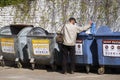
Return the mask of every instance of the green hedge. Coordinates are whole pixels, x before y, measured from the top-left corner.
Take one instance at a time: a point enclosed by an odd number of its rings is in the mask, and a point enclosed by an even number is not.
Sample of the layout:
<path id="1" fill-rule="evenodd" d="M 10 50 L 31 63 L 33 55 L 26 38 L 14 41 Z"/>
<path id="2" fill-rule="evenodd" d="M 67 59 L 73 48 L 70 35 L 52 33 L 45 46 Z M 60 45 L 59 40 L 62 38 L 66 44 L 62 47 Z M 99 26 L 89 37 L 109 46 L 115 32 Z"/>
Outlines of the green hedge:
<path id="1" fill-rule="evenodd" d="M 29 0 L 0 0 L 0 7 L 3 7 L 11 5 L 17 5 L 25 2 Z"/>

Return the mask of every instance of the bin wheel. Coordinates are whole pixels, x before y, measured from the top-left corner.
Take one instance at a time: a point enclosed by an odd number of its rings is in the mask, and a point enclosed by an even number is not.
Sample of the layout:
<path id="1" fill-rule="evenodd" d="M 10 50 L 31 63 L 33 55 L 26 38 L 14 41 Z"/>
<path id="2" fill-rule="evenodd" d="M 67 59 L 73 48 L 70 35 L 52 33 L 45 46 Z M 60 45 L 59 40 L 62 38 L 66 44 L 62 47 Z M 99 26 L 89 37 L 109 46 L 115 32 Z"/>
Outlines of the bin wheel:
<path id="1" fill-rule="evenodd" d="M 3 59 L 1 62 L 1 66 L 4 67 L 5 65 L 5 63 Z"/>
<path id="2" fill-rule="evenodd" d="M 90 66 L 88 65 L 86 65 L 86 69 L 87 75 L 90 71 Z"/>
<path id="3" fill-rule="evenodd" d="M 35 64 L 33 62 L 31 65 L 32 70 L 36 69 L 35 68 Z"/>
<path id="4" fill-rule="evenodd" d="M 19 61 L 17 64 L 17 68 L 22 68 L 22 65 Z"/>
<path id="5" fill-rule="evenodd" d="M 102 68 L 98 68 L 98 74 L 102 75 L 103 73 L 104 75 L 105 71 L 104 67 L 100 67 Z"/>
<path id="6" fill-rule="evenodd" d="M 55 71 L 57 69 L 57 65 L 53 64 L 51 66 L 53 71 Z"/>

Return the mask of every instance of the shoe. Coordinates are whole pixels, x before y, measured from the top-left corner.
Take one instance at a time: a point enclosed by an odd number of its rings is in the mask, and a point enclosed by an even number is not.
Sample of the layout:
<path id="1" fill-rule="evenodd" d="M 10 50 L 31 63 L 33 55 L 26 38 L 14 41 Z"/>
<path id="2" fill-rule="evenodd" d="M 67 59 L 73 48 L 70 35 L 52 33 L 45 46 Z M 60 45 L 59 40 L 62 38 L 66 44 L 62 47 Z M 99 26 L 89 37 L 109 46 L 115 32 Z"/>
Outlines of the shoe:
<path id="1" fill-rule="evenodd" d="M 61 71 L 63 72 L 61 73 L 66 75 L 68 73 L 65 71 Z"/>
<path id="2" fill-rule="evenodd" d="M 70 74 L 74 74 L 74 71 L 71 71 Z"/>

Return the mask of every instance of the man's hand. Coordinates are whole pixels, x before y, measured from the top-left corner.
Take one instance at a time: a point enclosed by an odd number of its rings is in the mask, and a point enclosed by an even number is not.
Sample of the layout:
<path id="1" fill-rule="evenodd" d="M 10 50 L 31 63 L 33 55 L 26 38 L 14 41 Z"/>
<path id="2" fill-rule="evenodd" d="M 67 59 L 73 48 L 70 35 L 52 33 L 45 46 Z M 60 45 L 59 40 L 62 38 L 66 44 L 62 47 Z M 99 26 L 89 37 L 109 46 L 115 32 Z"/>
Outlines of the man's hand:
<path id="1" fill-rule="evenodd" d="M 89 23 L 91 26 L 93 22 L 91 21 Z"/>

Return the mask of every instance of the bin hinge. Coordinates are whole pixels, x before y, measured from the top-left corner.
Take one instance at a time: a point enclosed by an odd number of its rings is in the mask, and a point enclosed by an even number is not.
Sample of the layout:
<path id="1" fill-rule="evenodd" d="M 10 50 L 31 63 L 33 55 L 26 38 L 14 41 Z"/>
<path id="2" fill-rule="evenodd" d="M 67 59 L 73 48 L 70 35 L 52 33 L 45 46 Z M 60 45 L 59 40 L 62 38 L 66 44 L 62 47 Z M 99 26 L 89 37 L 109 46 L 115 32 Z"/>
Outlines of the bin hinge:
<path id="1" fill-rule="evenodd" d="M 35 59 L 33 58 L 31 58 L 30 61 L 30 63 L 34 63 Z"/>

